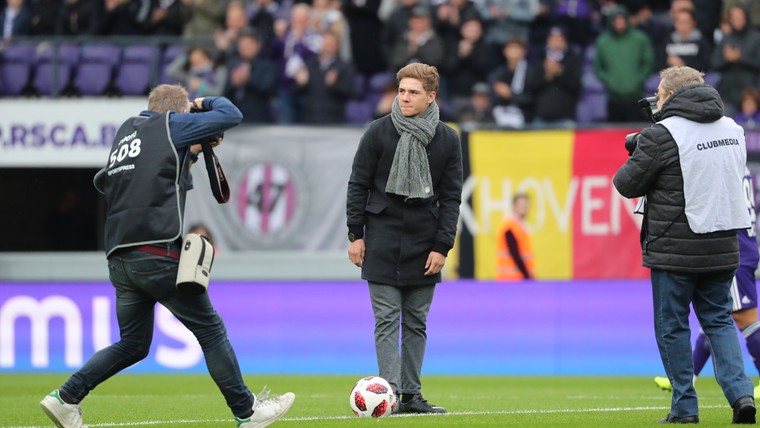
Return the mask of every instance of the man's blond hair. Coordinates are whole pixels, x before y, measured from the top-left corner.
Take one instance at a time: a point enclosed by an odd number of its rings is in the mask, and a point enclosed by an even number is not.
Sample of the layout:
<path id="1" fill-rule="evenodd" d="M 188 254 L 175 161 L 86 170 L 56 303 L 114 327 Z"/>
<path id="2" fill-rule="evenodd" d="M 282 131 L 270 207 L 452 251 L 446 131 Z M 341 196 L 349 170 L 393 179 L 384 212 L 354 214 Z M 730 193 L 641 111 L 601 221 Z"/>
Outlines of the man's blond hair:
<path id="1" fill-rule="evenodd" d="M 440 79 L 438 71 L 436 67 L 421 63 L 413 63 L 407 65 L 399 70 L 396 75 L 398 82 L 405 78 L 412 78 L 420 80 L 423 85 L 423 89 L 427 92 L 438 92 Z"/>
<path id="2" fill-rule="evenodd" d="M 705 74 L 695 69 L 687 66 L 672 66 L 661 71 L 659 75 L 660 76 L 662 89 L 667 92 L 675 92 L 685 87 L 701 84 L 705 84 L 703 75 Z"/>
<path id="3" fill-rule="evenodd" d="M 150 93 L 148 99 L 148 110 L 154 111 L 159 113 L 172 112 L 187 112 L 189 107 L 188 92 L 183 86 L 177 85 L 161 84 L 153 89 Z"/>

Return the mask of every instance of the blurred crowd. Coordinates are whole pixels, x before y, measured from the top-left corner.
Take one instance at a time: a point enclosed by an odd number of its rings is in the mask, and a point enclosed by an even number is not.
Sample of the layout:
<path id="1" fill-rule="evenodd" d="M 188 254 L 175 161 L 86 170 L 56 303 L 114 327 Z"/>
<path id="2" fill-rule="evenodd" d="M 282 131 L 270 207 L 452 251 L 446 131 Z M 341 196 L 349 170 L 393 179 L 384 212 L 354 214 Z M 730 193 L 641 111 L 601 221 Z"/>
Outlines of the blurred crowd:
<path id="1" fill-rule="evenodd" d="M 176 36 L 188 41 L 185 51 L 166 66 L 166 75 L 186 85 L 192 96 L 226 95 L 240 107 L 249 123 L 344 123 L 351 120 L 352 109 L 369 108 L 372 118 L 387 114 L 396 91 L 394 71 L 413 61 L 437 66 L 442 76 L 438 97 L 442 119 L 515 128 L 530 126 L 573 126 L 584 90 L 592 80 L 603 87 L 607 122 L 641 122 L 645 119 L 635 102 L 646 94 L 648 80 L 659 70 L 672 65 L 687 65 L 712 74 L 725 103 L 726 114 L 745 124 L 753 125 L 760 120 L 758 82 L 760 74 L 760 0 L 306 0 L 8 0 L 0 15 L 6 44 L 25 36 Z"/>

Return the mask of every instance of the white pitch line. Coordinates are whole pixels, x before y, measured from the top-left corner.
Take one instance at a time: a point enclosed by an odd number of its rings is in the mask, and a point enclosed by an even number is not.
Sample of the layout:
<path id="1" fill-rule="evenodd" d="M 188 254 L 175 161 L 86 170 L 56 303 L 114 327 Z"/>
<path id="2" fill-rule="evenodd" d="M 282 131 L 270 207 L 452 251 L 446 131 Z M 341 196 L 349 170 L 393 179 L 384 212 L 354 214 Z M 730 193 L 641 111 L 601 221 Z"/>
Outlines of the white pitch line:
<path id="1" fill-rule="evenodd" d="M 404 414 L 391 416 L 393 418 L 440 417 L 472 416 L 507 415 L 547 414 L 568 413 L 592 413 L 615 412 L 647 411 L 654 410 L 669 410 L 671 407 L 661 406 L 645 406 L 643 407 L 621 407 L 574 409 L 534 409 L 491 411 L 474 411 L 452 412 L 441 414 Z M 141 426 L 168 425 L 180 423 L 192 424 L 199 423 L 220 423 L 229 424 L 231 419 L 191 420 L 147 421 L 133 422 L 88 424 L 87 427 L 118 427 Z M 306 417 L 283 418 L 279 421 L 298 422 L 331 421 L 337 420 L 357 419 L 353 416 L 342 415 L 344 416 Z M 6 427 L 7 428 L 46 428 L 42 426 L 25 425 Z M 700 408 L 730 408 L 726 405 L 701 405 Z"/>

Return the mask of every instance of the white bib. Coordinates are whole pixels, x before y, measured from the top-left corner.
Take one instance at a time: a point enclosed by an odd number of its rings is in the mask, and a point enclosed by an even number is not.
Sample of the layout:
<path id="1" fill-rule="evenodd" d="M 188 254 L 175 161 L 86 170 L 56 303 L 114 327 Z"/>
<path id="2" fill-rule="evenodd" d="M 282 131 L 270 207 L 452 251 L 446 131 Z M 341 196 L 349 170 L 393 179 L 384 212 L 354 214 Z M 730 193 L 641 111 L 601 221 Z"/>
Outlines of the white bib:
<path id="1" fill-rule="evenodd" d="M 680 117 L 670 117 L 659 122 L 668 129 L 678 147 L 684 185 L 685 211 L 690 229 L 696 233 L 702 233 L 749 228 L 751 225 L 744 198 L 742 183 L 746 166 L 746 147 L 743 129 L 731 119 L 726 117 L 711 123 L 699 123 Z"/>

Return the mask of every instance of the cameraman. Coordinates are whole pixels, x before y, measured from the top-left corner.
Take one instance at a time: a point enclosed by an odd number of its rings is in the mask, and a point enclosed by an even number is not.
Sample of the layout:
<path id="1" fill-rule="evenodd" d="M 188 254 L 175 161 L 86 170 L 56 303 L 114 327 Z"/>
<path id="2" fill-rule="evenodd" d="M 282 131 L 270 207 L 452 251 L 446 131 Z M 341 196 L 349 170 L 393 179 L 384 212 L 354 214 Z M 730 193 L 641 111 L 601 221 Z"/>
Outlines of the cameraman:
<path id="1" fill-rule="evenodd" d="M 739 260 L 737 230 L 749 228 L 751 224 L 744 199 L 742 184 L 746 161 L 746 150 L 743 130 L 733 120 L 723 116 L 723 104 L 717 91 L 704 83 L 702 73 L 690 67 L 676 66 L 662 70 L 657 91 L 656 124 L 643 130 L 629 152 L 631 156 L 615 175 L 614 186 L 626 198 L 645 197 L 641 237 L 643 253 L 643 265 L 650 268 L 653 291 L 655 334 L 664 367 L 673 386 L 671 411 L 660 423 L 699 423 L 697 397 L 693 384 L 693 368 L 690 339 L 689 304 L 693 304 L 698 319 L 712 346 L 717 379 L 733 411 L 733 423 L 755 423 L 755 408 L 752 383 L 745 374 L 741 350 L 732 322 L 730 288 Z"/>
<path id="2" fill-rule="evenodd" d="M 243 116 L 227 98 L 217 97 L 198 98 L 191 104 L 186 90 L 180 85 L 160 85 L 150 92 L 147 110 L 126 120 L 116 133 L 107 165 L 95 178 L 96 187 L 104 194 L 106 201 L 105 244 L 110 279 L 116 291 L 116 309 L 120 332 L 120 341 L 97 352 L 62 386 L 41 401 L 42 410 L 60 427 L 81 427 L 82 421 L 80 403 L 98 384 L 148 356 L 151 345 L 156 301 L 166 307 L 195 335 L 203 351 L 208 369 L 241 428 L 267 426 L 287 412 L 295 397 L 292 393 L 270 399 L 254 396 L 244 383 L 223 322 L 212 306 L 208 294 L 183 294 L 175 288 L 182 237 L 185 194 L 191 188 L 189 168 L 201 149 L 199 142 L 214 140 L 213 145 L 219 144 L 221 133 L 239 124 Z M 192 110 L 201 112 L 188 114 Z"/>

